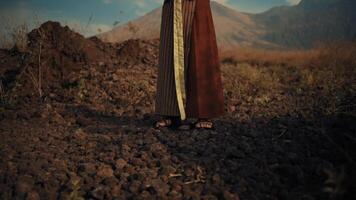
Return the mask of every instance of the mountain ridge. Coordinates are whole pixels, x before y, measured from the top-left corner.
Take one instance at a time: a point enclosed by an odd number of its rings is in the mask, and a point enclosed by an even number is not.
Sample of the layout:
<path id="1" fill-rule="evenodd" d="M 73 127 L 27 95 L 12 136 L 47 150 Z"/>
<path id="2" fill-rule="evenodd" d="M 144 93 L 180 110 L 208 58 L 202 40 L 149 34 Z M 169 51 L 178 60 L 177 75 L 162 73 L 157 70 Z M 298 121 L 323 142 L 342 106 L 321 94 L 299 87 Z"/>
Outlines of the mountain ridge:
<path id="1" fill-rule="evenodd" d="M 255 14 L 241 12 L 221 4 L 215 1 L 211 1 L 211 6 L 214 24 L 219 48 L 252 47 L 272 49 L 291 48 L 310 48 L 319 43 L 327 42 L 337 40 L 351 40 L 356 38 L 356 29 L 353 25 L 356 21 L 356 15 L 353 11 L 356 7 L 356 3 L 352 0 L 302 0 L 299 4 L 291 6 L 278 6 L 261 13 Z M 145 15 L 118 27 L 108 32 L 98 35 L 99 38 L 107 42 L 121 42 L 130 39 L 154 39 L 159 38 L 161 15 L 162 7 L 158 7 Z"/>
<path id="2" fill-rule="evenodd" d="M 310 48 L 321 43 L 324 43 L 341 40 L 354 40 L 356 37 L 356 27 L 352 25 L 356 22 L 356 15 L 353 10 L 356 8 L 356 2 L 351 0 L 327 0 L 323 1 L 319 0 L 303 0 L 297 5 L 289 7 L 283 7 L 272 9 L 263 13 L 253 16 L 254 20 L 259 24 L 263 24 L 268 29 L 263 37 L 263 39 L 272 43 L 289 48 Z"/>

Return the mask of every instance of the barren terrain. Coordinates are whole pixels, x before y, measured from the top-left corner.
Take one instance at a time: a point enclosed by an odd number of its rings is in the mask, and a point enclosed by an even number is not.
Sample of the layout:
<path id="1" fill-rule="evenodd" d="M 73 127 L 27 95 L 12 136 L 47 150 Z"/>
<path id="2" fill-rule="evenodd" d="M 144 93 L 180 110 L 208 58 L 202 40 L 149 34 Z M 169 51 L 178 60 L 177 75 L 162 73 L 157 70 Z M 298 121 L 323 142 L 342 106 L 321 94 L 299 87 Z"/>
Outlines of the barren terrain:
<path id="1" fill-rule="evenodd" d="M 118 44 L 106 44 L 95 38 L 88 39 L 54 22 L 48 22 L 29 34 L 29 46 L 24 52 L 14 48 L 0 51 L 0 199 L 252 199 L 355 199 L 356 162 L 355 71 L 355 45 L 332 47 L 347 50 L 337 55 L 335 49 L 326 48 L 312 56 L 307 56 L 300 62 L 301 54 L 279 55 L 258 52 L 244 59 L 228 54 L 221 54 L 226 115 L 214 120 L 216 130 L 195 130 L 155 129 L 151 126 L 159 118 L 153 114 L 158 54 L 158 40 L 131 40 Z"/>

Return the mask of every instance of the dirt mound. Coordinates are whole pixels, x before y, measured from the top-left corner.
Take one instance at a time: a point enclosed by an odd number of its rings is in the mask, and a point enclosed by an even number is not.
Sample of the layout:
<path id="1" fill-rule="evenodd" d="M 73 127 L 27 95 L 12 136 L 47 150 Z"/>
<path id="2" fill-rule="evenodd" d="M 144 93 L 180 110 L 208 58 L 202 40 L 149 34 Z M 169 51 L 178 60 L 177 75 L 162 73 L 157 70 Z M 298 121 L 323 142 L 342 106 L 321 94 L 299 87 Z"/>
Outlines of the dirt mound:
<path id="1" fill-rule="evenodd" d="M 158 50 L 159 40 L 155 39 L 156 40 L 145 40 L 135 39 L 131 39 L 119 44 L 118 44 L 116 48 L 117 50 L 117 55 L 120 59 L 120 63 L 121 63 L 128 66 L 139 65 L 153 66 L 157 66 L 158 58 Z"/>
<path id="2" fill-rule="evenodd" d="M 38 28 L 31 31 L 28 35 L 28 47 L 26 52 L 17 52 L 17 56 L 22 58 L 21 60 L 17 59 L 16 64 L 11 64 L 19 67 L 1 71 L 2 78 L 1 79 L 3 83 L 13 86 L 8 94 L 12 97 L 26 103 L 32 102 L 33 98 L 42 97 L 53 99 L 57 101 L 64 102 L 72 101 L 73 97 L 83 93 L 82 88 L 92 86 L 97 89 L 89 91 L 96 93 L 87 95 L 91 97 L 96 96 L 104 91 L 103 86 L 98 87 L 97 84 L 113 84 L 111 74 L 117 83 L 121 72 L 116 72 L 120 68 L 124 69 L 131 68 L 140 68 L 153 67 L 157 65 L 158 49 L 158 40 L 145 41 L 139 40 L 130 40 L 120 44 L 105 43 L 96 37 L 86 38 L 79 34 L 73 31 L 67 26 L 63 27 L 57 22 L 50 21 L 43 24 Z M 12 52 L 8 50 L 3 50 L 4 57 L 9 58 L 3 63 L 9 62 L 14 63 L 10 60 Z M 122 88 L 129 88 L 128 83 L 123 83 Z M 103 101 L 108 100 L 102 96 L 106 97 L 109 95 L 101 95 Z M 92 77 L 93 73 L 96 77 Z M 8 86 L 6 90 L 10 90 Z"/>
<path id="3" fill-rule="evenodd" d="M 113 48 L 107 47 L 104 43 L 96 42 L 86 39 L 81 35 L 71 30 L 67 26 L 63 27 L 57 22 L 50 21 L 43 24 L 38 28 L 31 31 L 28 35 L 28 44 L 27 51 L 23 53 L 23 57 L 22 70 L 19 71 L 15 86 L 11 92 L 13 96 L 21 101 L 25 99 L 31 100 L 35 97 L 45 97 L 54 94 L 63 94 L 60 96 L 66 96 L 63 86 L 69 84 L 74 77 L 78 77 L 78 74 L 81 70 L 93 67 L 103 67 L 102 62 L 109 60 L 113 57 Z"/>
<path id="4" fill-rule="evenodd" d="M 59 22 L 54 22 L 48 21 L 40 26 L 38 29 L 35 29 L 28 34 L 29 44 L 30 50 L 34 51 L 42 45 L 43 53 L 50 56 L 55 57 L 60 61 L 64 59 L 69 60 L 75 62 L 81 62 L 86 63 L 93 62 L 102 61 L 108 58 L 108 53 L 99 48 L 102 47 L 103 43 L 96 42 L 87 39 L 83 36 L 71 30 L 68 26 L 62 27 Z"/>

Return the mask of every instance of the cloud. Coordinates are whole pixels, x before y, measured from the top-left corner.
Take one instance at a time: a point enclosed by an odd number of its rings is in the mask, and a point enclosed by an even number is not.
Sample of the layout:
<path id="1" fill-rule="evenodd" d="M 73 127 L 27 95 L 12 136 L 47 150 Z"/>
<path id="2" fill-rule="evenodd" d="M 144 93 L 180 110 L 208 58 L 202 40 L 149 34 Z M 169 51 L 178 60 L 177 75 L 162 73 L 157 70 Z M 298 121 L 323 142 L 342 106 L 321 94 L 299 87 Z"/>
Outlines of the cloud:
<path id="1" fill-rule="evenodd" d="M 295 5 L 299 4 L 301 0 L 287 0 L 287 3 L 291 5 Z"/>

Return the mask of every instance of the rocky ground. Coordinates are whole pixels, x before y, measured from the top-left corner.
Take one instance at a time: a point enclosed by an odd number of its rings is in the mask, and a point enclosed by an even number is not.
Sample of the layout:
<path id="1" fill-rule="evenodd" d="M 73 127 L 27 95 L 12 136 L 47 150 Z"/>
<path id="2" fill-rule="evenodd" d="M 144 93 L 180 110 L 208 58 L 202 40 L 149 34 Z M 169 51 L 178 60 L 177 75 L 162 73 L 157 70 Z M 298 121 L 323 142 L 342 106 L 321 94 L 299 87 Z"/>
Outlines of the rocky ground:
<path id="1" fill-rule="evenodd" d="M 0 50 L 0 102 L 0 199 L 282 199 L 355 199 L 356 162 L 355 145 L 356 132 L 353 87 L 346 81 L 334 90 L 341 91 L 337 112 L 331 112 L 331 100 L 326 102 L 325 94 L 335 89 L 329 87 L 325 93 L 321 89 L 297 88 L 302 76 L 290 67 L 283 71 L 268 68 L 260 74 L 292 73 L 294 78 L 280 79 L 281 87 L 274 85 L 256 86 L 260 80 L 245 79 L 241 70 L 237 77 L 229 77 L 230 63 L 223 64 L 226 104 L 226 115 L 214 120 L 216 130 L 199 130 L 155 129 L 151 127 L 158 117 L 153 114 L 158 41 L 131 40 L 120 44 L 106 44 L 95 38 L 87 39 L 56 23 L 49 22 L 29 34 L 30 43 L 27 52 L 20 52 L 16 49 Z M 42 76 L 37 72 L 41 65 Z M 237 85 L 243 89 L 234 90 Z M 248 71 L 249 76 L 256 75 Z M 265 79 L 266 84 L 272 81 Z"/>

